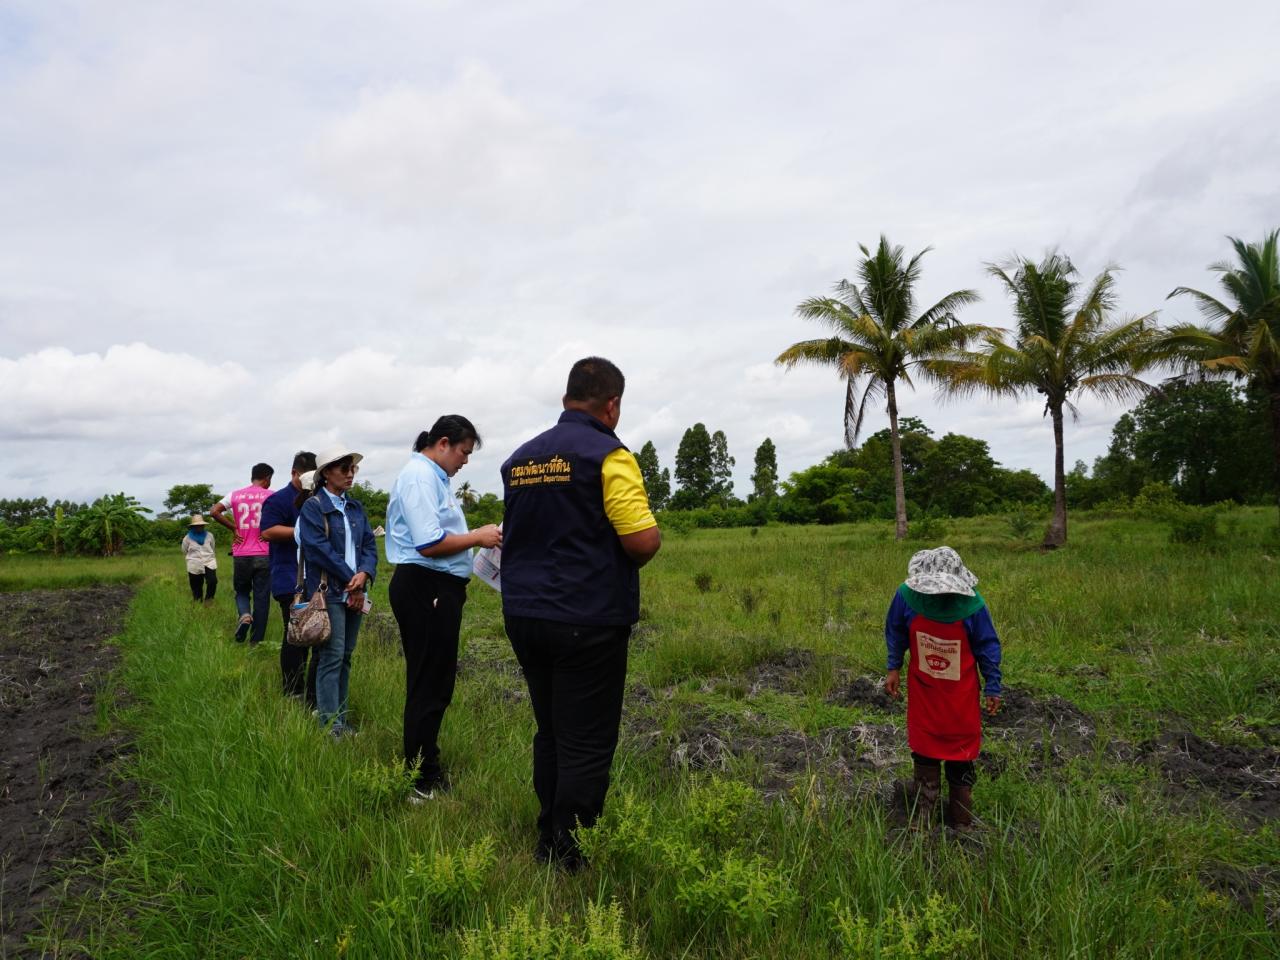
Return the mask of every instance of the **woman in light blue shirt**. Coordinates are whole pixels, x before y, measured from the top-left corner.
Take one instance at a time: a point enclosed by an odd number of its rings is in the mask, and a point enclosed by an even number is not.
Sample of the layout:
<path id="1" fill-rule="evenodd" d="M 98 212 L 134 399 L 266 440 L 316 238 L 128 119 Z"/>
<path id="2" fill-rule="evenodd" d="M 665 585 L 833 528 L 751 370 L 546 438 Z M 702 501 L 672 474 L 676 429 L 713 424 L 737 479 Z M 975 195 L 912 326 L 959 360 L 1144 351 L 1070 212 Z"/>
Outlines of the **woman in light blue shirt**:
<path id="1" fill-rule="evenodd" d="M 407 765 L 418 767 L 413 800 L 426 800 L 448 787 L 448 779 L 441 765 L 437 740 L 445 711 L 451 702 L 456 675 L 461 616 L 472 566 L 472 548 L 501 546 L 501 531 L 493 524 L 469 532 L 463 511 L 451 491 L 449 481 L 466 463 L 481 440 L 471 422 L 458 414 L 440 417 L 429 431 L 421 432 L 414 443 L 414 452 L 393 485 L 387 510 L 386 555 L 396 569 L 388 588 L 391 607 L 399 627 L 406 666 L 406 697 L 404 713 L 404 753 Z"/>

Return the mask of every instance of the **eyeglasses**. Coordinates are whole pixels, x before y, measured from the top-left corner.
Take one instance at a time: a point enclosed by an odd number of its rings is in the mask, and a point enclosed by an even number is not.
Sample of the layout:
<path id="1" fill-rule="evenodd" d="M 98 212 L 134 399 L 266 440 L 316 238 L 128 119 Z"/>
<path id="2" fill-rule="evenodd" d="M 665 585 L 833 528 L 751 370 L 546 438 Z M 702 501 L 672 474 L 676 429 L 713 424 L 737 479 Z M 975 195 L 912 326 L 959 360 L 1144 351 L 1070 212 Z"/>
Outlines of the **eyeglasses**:
<path id="1" fill-rule="evenodd" d="M 348 473 L 353 475 L 357 473 L 359 469 L 358 465 L 349 462 L 345 463 L 339 463 L 333 464 L 333 469 L 343 473 Z"/>

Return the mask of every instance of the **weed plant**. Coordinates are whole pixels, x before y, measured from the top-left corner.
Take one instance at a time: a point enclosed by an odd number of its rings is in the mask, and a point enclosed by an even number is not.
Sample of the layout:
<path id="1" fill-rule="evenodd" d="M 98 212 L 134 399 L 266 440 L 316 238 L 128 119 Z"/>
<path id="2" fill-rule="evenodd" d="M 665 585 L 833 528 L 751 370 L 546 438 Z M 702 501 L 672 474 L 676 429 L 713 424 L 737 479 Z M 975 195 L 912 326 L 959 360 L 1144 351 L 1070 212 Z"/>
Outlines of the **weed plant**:
<path id="1" fill-rule="evenodd" d="M 130 702 L 108 705 L 109 721 L 133 730 L 137 744 L 123 771 L 142 791 L 135 815 L 106 840 L 87 874 L 94 890 L 55 918 L 39 950 L 98 958 L 347 957 L 747 958 L 912 957 L 1255 957 L 1275 955 L 1279 848 L 1275 822 L 1250 826 L 1210 799 L 1195 809 L 1169 806 L 1153 769 L 1112 759 L 1104 745 L 1118 737 L 1134 742 L 1179 723 L 1214 741 L 1260 748 L 1280 727 L 1274 676 L 1280 675 L 1280 607 L 1273 511 L 1240 510 L 1234 534 L 1213 546 L 1172 543 L 1161 523 L 1074 513 L 1068 547 L 1045 554 L 1012 540 L 1004 517 L 948 521 L 948 539 L 977 574 L 1003 640 L 1007 686 L 1069 699 L 1099 727 L 1099 750 L 1047 772 L 1042 744 L 988 741 L 1002 774 L 981 779 L 974 796 L 986 829 L 974 843 L 892 827 L 877 791 L 814 768 L 783 789 L 760 790 L 749 758 L 714 775 L 674 763 L 665 737 L 698 716 L 724 729 L 815 731 L 860 723 L 868 714 L 824 699 L 835 670 L 879 679 L 883 670 L 883 615 L 913 551 L 933 542 L 894 543 L 884 524 L 686 531 L 643 570 L 644 614 L 632 641 L 626 725 L 605 819 L 582 837 L 593 866 L 568 877 L 532 858 L 536 803 L 530 785 L 531 711 L 502 630 L 498 596 L 474 583 L 464 618 L 462 673 L 441 741 L 455 788 L 435 801 L 411 807 L 398 759 L 404 676 L 398 646 L 362 635 L 351 678 L 357 737 L 335 742 L 279 690 L 278 648 L 234 645 L 231 590 L 209 609 L 190 605 L 179 555 L 94 562 L 94 569 L 142 582 L 121 642 Z M 753 690 L 753 672 L 800 650 L 813 656 L 798 690 Z M 47 586 L 46 567 L 5 560 L 5 582 Z M 1245 894 L 1212 880 L 1222 870 L 1249 879 Z M 376 612 L 387 614 L 385 569 L 373 590 Z M 630 729 L 643 721 L 657 732 L 646 739 Z"/>

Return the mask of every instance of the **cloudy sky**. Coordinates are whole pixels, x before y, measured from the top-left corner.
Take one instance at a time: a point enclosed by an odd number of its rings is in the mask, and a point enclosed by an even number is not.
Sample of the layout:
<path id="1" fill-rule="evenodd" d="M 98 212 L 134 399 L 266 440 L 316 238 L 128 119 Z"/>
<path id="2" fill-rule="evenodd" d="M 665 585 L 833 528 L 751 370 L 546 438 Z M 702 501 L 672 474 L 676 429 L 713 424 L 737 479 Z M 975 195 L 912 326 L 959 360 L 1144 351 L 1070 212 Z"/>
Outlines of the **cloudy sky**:
<path id="1" fill-rule="evenodd" d="M 1163 299 L 1176 284 L 1211 285 L 1206 265 L 1228 255 L 1227 234 L 1254 240 L 1280 225 L 1278 3 L 1058 3 L 656 2 L 224 2 L 213 4 L 0 0 L 0 496 L 92 497 L 121 488 L 156 506 L 174 482 L 241 486 L 258 459 L 285 469 L 294 449 L 345 442 L 367 454 L 362 479 L 389 486 L 418 430 L 446 411 L 471 416 L 486 444 L 457 480 L 498 491 L 497 466 L 517 443 L 555 420 L 568 364 L 586 353 L 611 357 L 629 376 L 620 434 L 636 449 L 651 438 L 669 467 L 682 431 L 697 420 L 727 433 L 744 494 L 756 445 L 772 436 L 784 476 L 841 445 L 842 384 L 828 370 L 779 370 L 771 358 L 820 329 L 793 316 L 796 303 L 852 273 L 858 246 L 885 234 L 912 252 L 928 245 L 921 300 L 971 286 L 985 297 L 964 319 L 1005 326 L 1010 310 L 982 263 L 1059 246 L 1088 275 L 1117 262 L 1123 311 L 1194 320 L 1190 305 Z M 985 439 L 1005 466 L 1051 470 L 1051 432 L 1037 403 L 941 403 L 924 387 L 901 398 L 903 413 Z M 1067 435 L 1068 462 L 1101 454 L 1119 409 L 1087 403 Z"/>

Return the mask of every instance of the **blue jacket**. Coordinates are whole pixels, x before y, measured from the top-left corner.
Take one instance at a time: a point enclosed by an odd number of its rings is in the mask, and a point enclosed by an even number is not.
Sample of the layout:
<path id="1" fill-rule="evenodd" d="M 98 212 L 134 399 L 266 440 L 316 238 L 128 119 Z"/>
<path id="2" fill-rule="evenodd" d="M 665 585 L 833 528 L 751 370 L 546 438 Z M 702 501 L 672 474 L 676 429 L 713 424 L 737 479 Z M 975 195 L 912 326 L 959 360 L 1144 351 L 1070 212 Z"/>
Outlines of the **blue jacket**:
<path id="1" fill-rule="evenodd" d="M 604 509 L 602 465 L 607 455 L 625 445 L 604 424 L 584 412 L 571 410 L 563 412 L 557 425 L 522 445 L 501 467 L 504 484 L 504 515 L 502 561 L 502 598 L 504 614 L 591 626 L 629 626 L 638 620 L 640 597 L 638 567 L 627 555 Z"/>
<path id="2" fill-rule="evenodd" d="M 352 570 L 344 560 L 346 545 L 343 515 L 329 498 L 321 492 L 305 501 L 299 514 L 298 525 L 304 560 L 304 597 L 309 598 L 319 584 L 322 571 L 328 574 L 326 602 L 340 602 L 345 586 L 357 572 L 368 573 L 371 582 L 376 573 L 377 561 L 376 542 L 363 507 L 358 501 L 348 498 L 346 508 L 346 519 L 350 524 L 355 545 L 356 569 Z M 324 520 L 327 514 L 330 535 L 325 539 Z"/>

